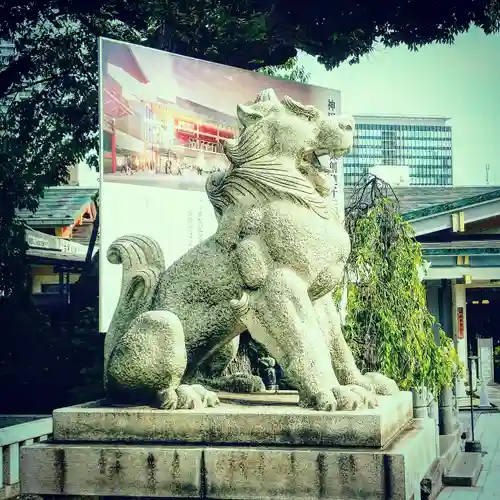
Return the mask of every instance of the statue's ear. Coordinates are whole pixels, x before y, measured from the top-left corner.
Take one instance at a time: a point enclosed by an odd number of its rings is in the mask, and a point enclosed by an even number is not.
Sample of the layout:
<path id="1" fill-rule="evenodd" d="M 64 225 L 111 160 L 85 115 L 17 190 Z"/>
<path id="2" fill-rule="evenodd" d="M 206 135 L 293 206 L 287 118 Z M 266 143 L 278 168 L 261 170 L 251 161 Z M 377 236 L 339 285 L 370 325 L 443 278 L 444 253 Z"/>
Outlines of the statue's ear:
<path id="1" fill-rule="evenodd" d="M 320 112 L 315 106 L 311 105 L 305 105 L 294 100 L 288 96 L 284 96 L 283 103 L 286 109 L 297 115 L 305 117 L 310 120 L 314 120 L 320 116 Z"/>
<path id="2" fill-rule="evenodd" d="M 237 114 L 238 118 L 244 127 L 246 127 L 250 125 L 259 119 L 263 118 L 264 114 L 260 111 L 258 111 L 251 106 L 243 105 L 237 105 Z"/>

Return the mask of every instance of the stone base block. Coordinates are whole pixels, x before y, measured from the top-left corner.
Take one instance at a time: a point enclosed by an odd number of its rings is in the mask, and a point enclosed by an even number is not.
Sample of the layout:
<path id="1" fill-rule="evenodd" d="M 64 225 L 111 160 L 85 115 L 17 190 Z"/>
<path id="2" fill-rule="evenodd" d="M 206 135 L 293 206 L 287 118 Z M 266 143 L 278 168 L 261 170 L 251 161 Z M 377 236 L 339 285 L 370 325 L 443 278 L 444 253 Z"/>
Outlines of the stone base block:
<path id="1" fill-rule="evenodd" d="M 460 451 L 460 437 L 461 431 L 457 428 L 453 434 L 439 436 L 439 443 L 440 457 L 434 463 L 424 477 L 421 483 L 422 496 L 422 500 L 435 500 L 438 496 L 443 487 L 443 476 L 449 468 L 455 457 Z"/>
<path id="2" fill-rule="evenodd" d="M 478 479 L 483 467 L 482 460 L 482 453 L 471 452 L 469 453 L 461 452 L 457 454 L 450 467 L 443 476 L 443 483 L 449 486 L 466 487 L 475 487 Z"/>
<path id="3" fill-rule="evenodd" d="M 435 424 L 431 419 L 413 420 L 385 450 L 374 450 L 325 447 L 267 446 L 242 447 L 232 446 L 218 447 L 139 444 L 37 444 L 23 447 L 21 451 L 21 493 L 41 495 L 148 497 L 187 498 L 246 500 L 282 499 L 383 500 L 389 498 L 396 500 L 420 500 L 420 482 L 435 459 L 436 443 Z"/>
<path id="4" fill-rule="evenodd" d="M 19 497 L 20 491 L 20 487 L 19 483 L 17 483 L 13 485 L 5 485 L 4 483 L 3 487 L 0 487 L 0 500 L 15 499 Z"/>
<path id="5" fill-rule="evenodd" d="M 412 393 L 402 392 L 394 396 L 380 398 L 379 408 L 355 411 L 321 412 L 301 408 L 296 405 L 297 394 L 288 392 L 282 395 L 259 394 L 240 396 L 220 394 L 222 404 L 218 407 L 199 410 L 182 410 L 170 411 L 154 409 L 147 407 L 105 407 L 101 401 L 55 410 L 53 414 L 54 441 L 89 442 L 126 442 L 212 444 L 285 445 L 372 447 L 379 448 L 388 444 L 400 430 L 412 420 Z"/>

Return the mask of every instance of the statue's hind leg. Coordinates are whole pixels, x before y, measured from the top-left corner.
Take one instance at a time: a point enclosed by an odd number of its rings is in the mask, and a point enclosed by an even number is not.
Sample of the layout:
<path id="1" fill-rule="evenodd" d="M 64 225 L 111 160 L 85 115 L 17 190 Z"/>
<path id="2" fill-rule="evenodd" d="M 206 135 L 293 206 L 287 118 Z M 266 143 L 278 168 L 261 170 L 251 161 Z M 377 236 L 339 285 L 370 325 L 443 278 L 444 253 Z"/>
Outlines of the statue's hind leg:
<path id="1" fill-rule="evenodd" d="M 330 294 L 327 295 L 315 301 L 314 306 L 323 331 L 327 338 L 329 345 L 333 366 L 340 383 L 346 386 L 350 386 L 364 396 L 369 406 L 373 406 L 377 402 L 368 394 L 372 391 L 380 395 L 386 395 L 393 394 L 399 391 L 396 383 L 391 379 L 379 373 L 368 373 L 363 375 L 358 368 L 353 355 L 344 337 L 341 325 L 340 314 Z"/>
<path id="2" fill-rule="evenodd" d="M 106 387 L 108 396 L 121 402 L 134 402 L 153 405 L 164 409 L 187 408 L 206 406 L 213 406 L 219 402 L 211 392 L 199 387 L 180 385 L 186 368 L 187 358 L 183 327 L 178 317 L 171 312 L 157 310 L 140 314 L 130 325 L 128 329 L 117 341 L 110 355 L 107 367 L 107 382 Z"/>
<path id="3" fill-rule="evenodd" d="M 218 348 L 212 356 L 200 366 L 200 373 L 208 378 L 205 383 L 216 390 L 235 393 L 251 393 L 260 392 L 265 390 L 265 385 L 260 377 L 251 373 L 251 367 L 244 364 L 238 368 L 238 365 L 234 366 L 231 374 L 227 370 L 231 363 L 237 356 L 240 343 L 240 335 L 237 335 L 234 339 Z"/>

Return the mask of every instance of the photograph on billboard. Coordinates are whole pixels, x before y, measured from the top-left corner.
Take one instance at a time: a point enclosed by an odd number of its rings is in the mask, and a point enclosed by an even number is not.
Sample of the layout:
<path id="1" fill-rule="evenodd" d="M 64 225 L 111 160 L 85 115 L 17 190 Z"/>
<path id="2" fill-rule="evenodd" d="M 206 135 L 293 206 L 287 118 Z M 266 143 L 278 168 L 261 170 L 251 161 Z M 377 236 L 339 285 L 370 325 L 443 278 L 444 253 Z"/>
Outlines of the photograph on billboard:
<path id="1" fill-rule="evenodd" d="M 214 233 L 217 226 L 214 210 L 205 192 L 205 183 L 210 174 L 227 171 L 230 165 L 223 151 L 223 141 L 237 137 L 241 127 L 237 115 L 237 104 L 252 104 L 263 89 L 272 88 L 280 100 L 287 96 L 305 105 L 313 105 L 328 116 L 340 113 L 340 91 L 271 77 L 263 74 L 199 60 L 149 48 L 107 39 L 100 39 L 101 206 L 100 301 L 100 330 L 106 332 L 120 295 L 121 267 L 108 262 L 106 252 L 115 239 L 127 234 L 141 234 L 153 238 L 161 246 L 167 267 L 190 249 Z M 330 163 L 334 188 L 331 196 L 337 201 L 339 213 L 343 207 L 343 180 L 341 159 Z"/>

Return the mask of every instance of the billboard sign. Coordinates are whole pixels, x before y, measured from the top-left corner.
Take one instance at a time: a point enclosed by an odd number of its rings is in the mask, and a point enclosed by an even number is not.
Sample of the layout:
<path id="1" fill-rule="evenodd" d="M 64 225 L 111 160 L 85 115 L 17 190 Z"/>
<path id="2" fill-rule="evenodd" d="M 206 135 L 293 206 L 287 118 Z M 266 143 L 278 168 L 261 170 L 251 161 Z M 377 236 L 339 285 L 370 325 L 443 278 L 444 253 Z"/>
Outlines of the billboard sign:
<path id="1" fill-rule="evenodd" d="M 153 237 L 163 249 L 167 267 L 192 247 L 215 232 L 216 222 L 212 207 L 205 193 L 205 180 L 210 173 L 227 169 L 229 165 L 222 148 L 223 142 L 240 134 L 235 106 L 253 102 L 260 91 L 272 87 L 280 99 L 287 95 L 304 104 L 312 104 L 328 115 L 341 114 L 340 91 L 275 78 L 259 73 L 208 62 L 108 39 L 100 39 L 101 210 L 100 219 L 100 331 L 106 331 L 117 303 L 121 284 L 121 267 L 110 264 L 105 257 L 107 249 L 115 239 L 126 234 L 138 233 Z M 341 159 L 332 163 L 335 186 L 333 195 L 338 204 L 338 211 L 343 213 L 343 176 Z"/>

